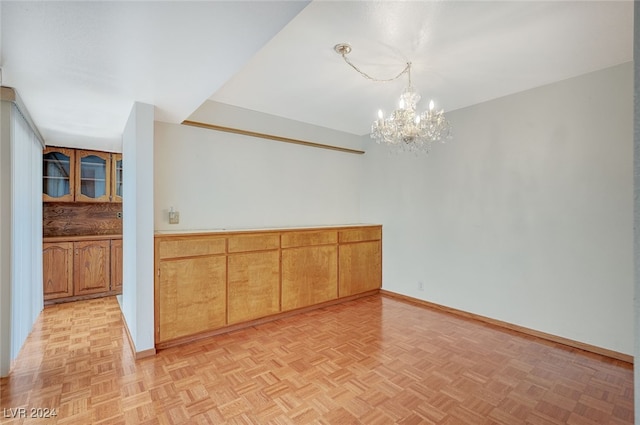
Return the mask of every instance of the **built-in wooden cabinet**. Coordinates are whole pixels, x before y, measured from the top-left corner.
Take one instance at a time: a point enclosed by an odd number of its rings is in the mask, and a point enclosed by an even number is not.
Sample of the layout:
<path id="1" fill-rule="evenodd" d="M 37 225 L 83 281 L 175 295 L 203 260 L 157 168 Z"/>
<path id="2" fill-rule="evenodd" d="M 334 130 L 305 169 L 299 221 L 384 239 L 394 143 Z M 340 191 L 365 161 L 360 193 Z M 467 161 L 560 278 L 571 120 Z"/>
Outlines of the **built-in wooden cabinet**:
<path id="1" fill-rule="evenodd" d="M 111 154 L 105 152 L 77 150 L 75 156 L 76 172 L 75 201 L 80 202 L 109 202 L 111 195 Z"/>
<path id="2" fill-rule="evenodd" d="M 340 270 L 338 292 L 340 297 L 349 296 L 381 287 L 381 228 L 365 228 L 363 229 L 350 229 L 339 232 L 339 272 Z"/>
<path id="3" fill-rule="evenodd" d="M 195 234 L 157 234 L 155 238 L 156 277 L 155 288 L 156 346 L 162 348 L 217 332 L 229 327 L 235 328 L 299 309 L 306 309 L 376 292 L 381 286 L 381 226 L 346 226 L 334 228 L 199 233 Z"/>
<path id="4" fill-rule="evenodd" d="M 73 296 L 73 259 L 74 255 L 73 242 L 59 242 L 55 243 L 43 243 L 43 283 L 44 299 L 49 300 L 69 297 Z"/>
<path id="5" fill-rule="evenodd" d="M 122 154 L 111 154 L 111 202 L 122 202 L 123 188 L 123 165 Z"/>
<path id="6" fill-rule="evenodd" d="M 75 192 L 75 149 L 49 147 L 43 151 L 43 202 L 70 202 L 74 200 Z"/>
<path id="7" fill-rule="evenodd" d="M 122 203 L 123 163 L 121 154 L 98 151 L 55 147 L 48 147 L 43 152 L 43 235 L 46 241 L 43 247 L 44 275 L 43 288 L 45 302 L 65 302 L 84 298 L 122 293 L 122 243 L 120 234 L 122 230 L 122 206 L 115 203 Z"/>
<path id="8" fill-rule="evenodd" d="M 53 147 L 47 147 L 43 153 L 43 202 L 122 202 L 122 191 L 123 163 L 121 154 L 98 151 Z"/>
<path id="9" fill-rule="evenodd" d="M 63 302 L 97 296 L 114 295 L 122 292 L 122 240 L 105 238 L 89 240 L 85 237 L 80 237 L 75 240 L 48 242 L 43 243 L 43 284 L 44 300 L 51 302 Z"/>
<path id="10" fill-rule="evenodd" d="M 164 341 L 213 329 L 224 325 L 226 317 L 226 258 L 222 256 L 201 256 L 193 258 L 174 259 L 170 261 L 163 261 L 160 266 L 158 309 L 159 313 L 158 322 L 158 340 Z"/>
<path id="11" fill-rule="evenodd" d="M 111 239 L 111 267 L 111 289 L 117 293 L 122 293 L 123 283 L 123 244 L 121 239 Z"/>
<path id="12" fill-rule="evenodd" d="M 282 310 L 286 311 L 317 304 L 338 298 L 338 263 L 337 230 L 325 230 L 323 231 L 308 231 L 287 233 L 282 235 Z"/>
<path id="13" fill-rule="evenodd" d="M 74 295 L 77 296 L 108 292 L 110 289 L 110 241 L 97 240 L 99 241 L 88 241 L 74 242 Z"/>
<path id="14" fill-rule="evenodd" d="M 280 312 L 280 254 L 277 248 L 275 249 L 253 252 L 245 252 L 229 254 L 228 259 L 228 324 L 234 324 L 274 314 Z"/>

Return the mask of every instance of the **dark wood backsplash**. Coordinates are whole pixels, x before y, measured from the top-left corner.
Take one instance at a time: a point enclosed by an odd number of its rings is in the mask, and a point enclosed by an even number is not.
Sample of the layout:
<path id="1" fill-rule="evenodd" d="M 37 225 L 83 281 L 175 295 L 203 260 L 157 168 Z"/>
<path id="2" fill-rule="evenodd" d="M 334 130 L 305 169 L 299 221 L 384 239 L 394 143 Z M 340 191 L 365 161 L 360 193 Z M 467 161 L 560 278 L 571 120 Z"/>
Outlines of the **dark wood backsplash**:
<path id="1" fill-rule="evenodd" d="M 122 219 L 117 217 L 117 213 L 122 212 L 122 203 L 86 203 L 72 202 L 68 203 L 56 202 L 45 202 L 43 205 L 43 237 L 64 236 L 103 235 L 118 235 L 122 234 Z"/>

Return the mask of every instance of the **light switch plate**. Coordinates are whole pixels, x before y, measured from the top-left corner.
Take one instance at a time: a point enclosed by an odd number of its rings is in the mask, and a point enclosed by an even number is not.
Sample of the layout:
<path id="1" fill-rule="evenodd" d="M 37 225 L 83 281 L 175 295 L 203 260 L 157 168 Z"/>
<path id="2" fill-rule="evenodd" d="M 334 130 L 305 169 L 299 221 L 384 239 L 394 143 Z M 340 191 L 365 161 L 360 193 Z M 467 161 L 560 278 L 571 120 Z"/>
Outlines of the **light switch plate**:
<path id="1" fill-rule="evenodd" d="M 179 224 L 179 212 L 175 211 L 171 212 L 169 212 L 169 224 Z"/>

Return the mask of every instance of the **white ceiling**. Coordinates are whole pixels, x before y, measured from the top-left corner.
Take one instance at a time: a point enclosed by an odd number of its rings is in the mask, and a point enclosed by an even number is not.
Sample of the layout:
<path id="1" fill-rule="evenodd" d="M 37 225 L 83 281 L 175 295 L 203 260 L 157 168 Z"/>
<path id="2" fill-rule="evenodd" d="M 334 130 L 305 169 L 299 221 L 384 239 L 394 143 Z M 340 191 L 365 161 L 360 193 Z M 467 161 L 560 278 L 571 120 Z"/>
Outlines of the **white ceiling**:
<path id="1" fill-rule="evenodd" d="M 378 108 L 392 109 L 407 79 L 380 84 L 365 79 L 344 63 L 333 50 L 335 43 L 350 42 L 354 49 L 349 58 L 366 72 L 381 79 L 395 75 L 411 60 L 413 83 L 426 101 L 433 97 L 439 107 L 452 110 L 632 60 L 633 24 L 633 1 L 468 1 L 313 1 L 178 2 L 1 2 L 0 65 L 3 69 L 3 85 L 16 87 L 47 143 L 110 150 L 120 149 L 120 137 L 134 100 L 156 105 L 156 120 L 178 123 L 187 118 L 207 99 L 355 134 L 366 134 Z"/>

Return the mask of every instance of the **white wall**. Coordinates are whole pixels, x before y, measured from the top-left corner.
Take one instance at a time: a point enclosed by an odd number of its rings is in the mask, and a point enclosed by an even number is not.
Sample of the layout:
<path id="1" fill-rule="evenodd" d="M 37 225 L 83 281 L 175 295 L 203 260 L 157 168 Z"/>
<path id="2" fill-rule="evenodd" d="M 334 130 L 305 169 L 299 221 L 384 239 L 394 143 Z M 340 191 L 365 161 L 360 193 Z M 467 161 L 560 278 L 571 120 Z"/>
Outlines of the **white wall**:
<path id="1" fill-rule="evenodd" d="M 123 133 L 123 287 L 123 292 L 121 300 L 121 308 L 137 353 L 154 349 L 154 279 L 153 218 L 153 170 L 154 106 L 135 102 Z"/>
<path id="2" fill-rule="evenodd" d="M 382 147 L 369 143 L 362 179 L 362 220 L 384 224 L 383 287 L 388 290 L 627 354 L 633 353 L 633 224 L 632 63 L 622 65 L 448 113 L 454 129 L 454 139 L 448 144 L 435 146 L 429 157 L 389 155 Z M 418 282 L 424 282 L 424 291 L 418 290 Z"/>
<path id="3" fill-rule="evenodd" d="M 360 169 L 364 156 L 336 151 L 308 147 L 193 127 L 157 122 L 155 129 L 155 230 L 177 230 L 253 228 L 358 223 L 359 219 L 359 183 Z M 217 119 L 224 119 L 226 125 L 315 142 L 357 149 L 361 138 L 330 130 L 240 109 L 226 108 L 224 113 L 214 114 Z M 175 225 L 168 224 L 168 209 L 173 206 L 180 214 L 180 223 Z M 197 119 L 211 123 L 210 117 L 200 114 Z"/>

